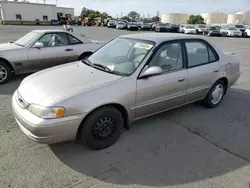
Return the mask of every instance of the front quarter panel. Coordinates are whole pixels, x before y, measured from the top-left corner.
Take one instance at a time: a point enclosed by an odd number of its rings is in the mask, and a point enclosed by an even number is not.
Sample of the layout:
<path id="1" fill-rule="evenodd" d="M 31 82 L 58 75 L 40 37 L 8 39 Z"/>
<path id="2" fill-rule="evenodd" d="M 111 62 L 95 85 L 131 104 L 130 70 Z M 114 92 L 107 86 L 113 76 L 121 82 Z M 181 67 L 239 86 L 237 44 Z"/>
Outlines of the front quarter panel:
<path id="1" fill-rule="evenodd" d="M 98 42 L 93 42 L 89 43 L 85 43 L 80 45 L 76 45 L 74 46 L 74 50 L 76 51 L 79 56 L 83 53 L 86 52 L 94 52 L 105 44 L 106 43 Z"/>
<path id="2" fill-rule="evenodd" d="M 27 47 L 22 47 L 24 48 L 10 50 L 2 51 L 0 53 L 0 58 L 2 58 L 8 61 L 11 65 L 14 70 L 15 74 L 17 74 L 22 73 L 26 66 L 28 62 L 27 53 L 28 52 Z M 13 55 L 14 54 L 16 55 Z"/>
<path id="3" fill-rule="evenodd" d="M 124 77 L 113 82 L 109 83 L 97 88 L 79 93 L 61 100 L 61 101 L 53 105 L 56 106 L 61 106 L 65 107 L 66 111 L 66 115 L 70 115 L 83 114 L 83 118 L 87 116 L 91 112 L 96 109 L 102 106 L 110 104 L 118 104 L 123 106 L 126 110 L 128 114 L 128 120 L 129 122 L 133 120 L 135 116 L 135 107 L 136 85 L 136 81 L 134 77 Z"/>

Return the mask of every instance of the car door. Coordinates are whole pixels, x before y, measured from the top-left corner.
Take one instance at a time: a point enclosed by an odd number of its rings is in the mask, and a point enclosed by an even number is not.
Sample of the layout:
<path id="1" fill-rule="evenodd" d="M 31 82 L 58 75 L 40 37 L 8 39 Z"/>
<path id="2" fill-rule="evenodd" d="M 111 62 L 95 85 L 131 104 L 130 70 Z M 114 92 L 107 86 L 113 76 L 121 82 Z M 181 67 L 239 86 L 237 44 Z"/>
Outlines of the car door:
<path id="1" fill-rule="evenodd" d="M 54 66 L 62 64 L 69 62 L 68 58 L 69 54 L 70 51 L 68 50 L 70 46 L 69 43 L 66 33 L 60 32 L 50 32 L 52 33 L 47 33 L 42 36 L 37 42 L 39 42 L 43 44 L 43 48 L 38 48 L 32 47 L 29 49 L 28 56 L 29 64 L 32 70 L 40 70 Z"/>
<path id="2" fill-rule="evenodd" d="M 69 42 L 68 53 L 68 62 L 70 62 L 77 61 L 79 58 L 82 52 L 84 52 L 84 47 L 83 42 L 78 39 L 70 34 L 67 34 Z"/>
<path id="3" fill-rule="evenodd" d="M 201 39 L 196 39 L 198 40 L 185 40 L 186 51 L 188 64 L 188 79 L 186 103 L 191 102 L 204 98 L 213 84 L 219 77 L 219 57 L 218 55 L 212 46 L 205 41 Z"/>
<path id="4" fill-rule="evenodd" d="M 160 46 L 153 56 L 151 60 L 149 60 L 147 67 L 154 66 L 160 66 L 163 70 L 163 74 L 147 78 L 140 79 L 138 78 L 137 82 L 136 105 L 136 118 L 140 118 L 175 107 L 179 106 L 185 103 L 186 92 L 187 84 L 187 71 L 185 67 L 183 52 L 183 47 L 181 41 L 174 41 L 165 43 Z"/>

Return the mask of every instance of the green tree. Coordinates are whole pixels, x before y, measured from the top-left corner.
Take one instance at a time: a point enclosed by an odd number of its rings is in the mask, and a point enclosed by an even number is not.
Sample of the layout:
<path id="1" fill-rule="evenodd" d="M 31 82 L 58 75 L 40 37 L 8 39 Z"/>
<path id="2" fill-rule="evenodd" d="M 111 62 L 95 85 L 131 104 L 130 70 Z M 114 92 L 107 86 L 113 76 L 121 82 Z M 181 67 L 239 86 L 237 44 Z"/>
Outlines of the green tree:
<path id="1" fill-rule="evenodd" d="M 188 20 L 187 21 L 188 24 L 205 24 L 204 19 L 201 15 L 190 15 Z"/>
<path id="2" fill-rule="evenodd" d="M 130 20 L 128 16 L 124 16 L 120 19 L 128 21 L 129 23 Z"/>
<path id="3" fill-rule="evenodd" d="M 136 21 L 140 18 L 140 14 L 135 11 L 131 11 L 128 15 L 128 17 L 129 17 L 131 21 Z"/>
<path id="4" fill-rule="evenodd" d="M 159 22 L 160 21 L 160 17 L 156 16 L 154 16 L 153 18 L 152 16 L 152 21 L 155 22 Z"/>

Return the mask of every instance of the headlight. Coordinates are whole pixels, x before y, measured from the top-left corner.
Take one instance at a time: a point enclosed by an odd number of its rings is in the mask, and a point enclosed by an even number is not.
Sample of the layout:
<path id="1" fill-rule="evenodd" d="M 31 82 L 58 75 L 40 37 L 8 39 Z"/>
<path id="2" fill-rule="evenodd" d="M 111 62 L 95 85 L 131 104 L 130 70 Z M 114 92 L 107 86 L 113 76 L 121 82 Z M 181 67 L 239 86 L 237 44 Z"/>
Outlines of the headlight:
<path id="1" fill-rule="evenodd" d="M 28 106 L 28 110 L 35 115 L 41 118 L 46 119 L 59 118 L 64 116 L 65 109 L 62 107 L 44 107 L 39 105 L 33 104 L 32 104 Z"/>

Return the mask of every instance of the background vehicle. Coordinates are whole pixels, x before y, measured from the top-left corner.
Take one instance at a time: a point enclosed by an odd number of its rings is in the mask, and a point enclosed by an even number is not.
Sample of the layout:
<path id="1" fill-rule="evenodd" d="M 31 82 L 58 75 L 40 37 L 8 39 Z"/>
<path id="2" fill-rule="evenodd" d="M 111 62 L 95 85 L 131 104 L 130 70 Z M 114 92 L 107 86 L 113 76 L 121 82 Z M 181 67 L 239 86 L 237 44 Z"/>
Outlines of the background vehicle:
<path id="1" fill-rule="evenodd" d="M 86 60 L 48 69 L 25 78 L 12 98 L 12 104 L 14 115 L 22 131 L 35 141 L 42 143 L 52 143 L 70 140 L 78 138 L 91 149 L 102 149 L 110 146 L 116 142 L 120 136 L 123 128 L 128 128 L 133 121 L 193 102 L 202 100 L 208 108 L 214 108 L 218 106 L 230 87 L 238 80 L 240 74 L 239 69 L 239 59 L 231 54 L 226 54 L 211 43 L 201 37 L 175 34 L 170 35 L 151 33 L 143 33 L 141 34 L 127 35 L 116 38 L 98 50 Z M 69 77 L 61 76 L 61 74 L 70 71 L 75 73 Z M 182 57 L 186 55 L 188 60 L 184 63 Z M 35 85 L 37 87 L 29 87 Z"/>
<path id="2" fill-rule="evenodd" d="M 4 84 L 11 78 L 13 74 L 19 74 L 35 72 L 50 67 L 74 61 L 90 56 L 93 52 L 105 43 L 91 41 L 85 37 L 76 34 L 61 30 L 35 30 L 28 33 L 24 36 L 14 42 L 8 43 L 0 44 L 0 84 Z"/>
<path id="3" fill-rule="evenodd" d="M 127 30 L 132 30 L 130 31 L 134 30 L 132 31 L 137 31 L 139 28 L 137 23 L 135 22 L 129 22 L 127 26 Z"/>
<path id="4" fill-rule="evenodd" d="M 229 26 L 231 25 L 228 26 L 225 28 L 220 29 L 220 31 L 223 37 L 224 36 L 234 36 L 238 37 L 242 36 L 242 32 L 237 28 L 233 26 Z"/>
<path id="5" fill-rule="evenodd" d="M 179 26 L 175 24 L 169 24 L 167 25 L 166 26 L 166 31 L 169 32 L 173 32 L 177 33 L 179 29 Z"/>
<path id="6" fill-rule="evenodd" d="M 109 20 L 108 24 L 107 25 L 108 28 L 116 28 L 116 21 L 114 20 Z"/>
<path id="7" fill-rule="evenodd" d="M 163 23 L 158 23 L 155 27 L 155 32 L 167 32 L 167 25 Z"/>
<path id="8" fill-rule="evenodd" d="M 237 24 L 233 25 L 230 25 L 236 27 L 237 28 L 242 32 L 242 36 L 243 36 L 246 29 L 245 25 L 241 24 Z"/>
<path id="9" fill-rule="evenodd" d="M 180 24 L 179 26 L 179 30 L 177 30 L 181 33 L 184 33 L 185 24 Z"/>
<path id="10" fill-rule="evenodd" d="M 250 27 L 249 27 L 245 30 L 244 35 L 244 37 L 250 37 Z"/>
<path id="11" fill-rule="evenodd" d="M 140 28 L 141 30 L 145 30 L 150 31 L 151 29 L 151 24 L 149 23 L 142 23 Z"/>
<path id="12" fill-rule="evenodd" d="M 203 32 L 203 35 L 214 36 L 219 36 L 220 37 L 222 35 L 219 28 L 215 26 L 208 26 L 208 28 L 207 26 Z"/>
<path id="13" fill-rule="evenodd" d="M 126 29 L 127 27 L 126 23 L 122 22 L 117 22 L 116 27 L 116 29 Z"/>
<path id="14" fill-rule="evenodd" d="M 204 31 L 206 27 L 206 25 L 204 24 L 199 24 L 195 26 L 196 32 L 196 34 L 202 34 Z"/>
<path id="15" fill-rule="evenodd" d="M 187 34 L 195 34 L 196 32 L 195 26 L 193 25 L 185 25 L 185 27 L 183 29 L 184 33 Z"/>

